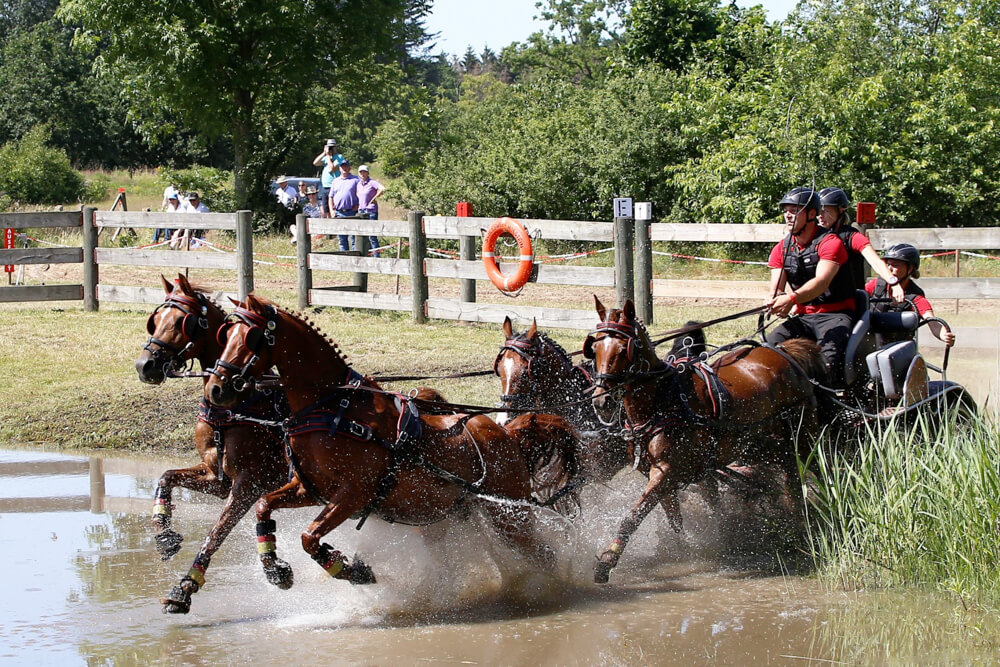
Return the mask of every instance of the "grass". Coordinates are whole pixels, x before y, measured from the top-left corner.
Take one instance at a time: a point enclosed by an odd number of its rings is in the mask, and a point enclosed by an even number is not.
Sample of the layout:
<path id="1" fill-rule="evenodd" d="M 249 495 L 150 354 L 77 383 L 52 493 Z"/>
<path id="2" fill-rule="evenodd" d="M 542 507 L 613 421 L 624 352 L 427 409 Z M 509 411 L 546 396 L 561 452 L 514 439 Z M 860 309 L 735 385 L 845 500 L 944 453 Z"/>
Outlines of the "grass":
<path id="1" fill-rule="evenodd" d="M 835 444 L 826 440 L 816 452 L 816 491 L 810 510 L 810 525 L 814 555 L 823 576 L 849 590 L 892 587 L 903 585 L 950 592 L 969 602 L 1000 609 L 1000 581 L 995 572 L 1000 556 L 1000 435 L 997 424 L 980 419 L 959 427 L 951 415 L 938 431 L 925 421 L 908 430 L 891 426 L 871 430 L 850 457 L 840 457 Z"/>

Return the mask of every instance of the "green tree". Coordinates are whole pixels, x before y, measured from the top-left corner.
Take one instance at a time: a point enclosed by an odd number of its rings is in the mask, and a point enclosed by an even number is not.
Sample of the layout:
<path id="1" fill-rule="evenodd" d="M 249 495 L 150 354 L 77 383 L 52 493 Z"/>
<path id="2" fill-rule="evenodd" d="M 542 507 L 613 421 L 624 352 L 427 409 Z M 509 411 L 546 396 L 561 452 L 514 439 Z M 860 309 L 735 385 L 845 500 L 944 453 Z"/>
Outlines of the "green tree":
<path id="1" fill-rule="evenodd" d="M 120 81 L 130 105 L 130 115 L 149 137 L 156 134 L 155 119 L 170 113 L 178 113 L 184 124 L 209 137 L 226 136 L 233 144 L 237 202 L 246 206 L 251 192 L 265 197 L 267 179 L 290 154 L 305 127 L 305 99 L 315 81 L 337 81 L 351 73 L 350 63 L 370 53 L 400 53 L 423 39 L 422 19 L 428 8 L 429 0 L 322 0 L 306 3 L 289 0 L 262 3 L 249 0 L 194 0 L 180 4 L 171 0 L 65 0 L 60 9 L 61 17 L 84 26 L 77 40 L 83 47 L 101 48 L 96 65 Z"/>

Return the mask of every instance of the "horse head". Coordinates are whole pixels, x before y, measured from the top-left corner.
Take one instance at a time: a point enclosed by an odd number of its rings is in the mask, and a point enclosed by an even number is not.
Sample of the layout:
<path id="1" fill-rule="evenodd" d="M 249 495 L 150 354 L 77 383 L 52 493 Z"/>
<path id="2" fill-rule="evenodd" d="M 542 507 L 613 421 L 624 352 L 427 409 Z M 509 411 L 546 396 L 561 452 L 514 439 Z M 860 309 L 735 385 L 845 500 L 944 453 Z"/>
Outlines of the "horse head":
<path id="1" fill-rule="evenodd" d="M 537 384 L 537 367 L 533 371 L 543 352 L 542 342 L 537 330 L 537 324 L 534 320 L 527 331 L 519 334 L 514 332 L 511 319 L 506 317 L 503 324 L 505 340 L 494 362 L 494 372 L 501 380 L 501 401 L 504 408 L 511 409 L 522 409 L 536 403 L 540 397 Z"/>
<path id="2" fill-rule="evenodd" d="M 165 294 L 165 300 L 154 309 L 147 320 L 146 328 L 149 336 L 135 365 L 140 381 L 151 384 L 158 384 L 190 361 L 197 358 L 205 369 L 213 364 L 221 351 L 221 347 L 211 334 L 222 324 L 226 313 L 203 292 L 192 285 L 184 275 L 180 274 L 172 284 L 161 276 Z"/>
<path id="3" fill-rule="evenodd" d="M 595 305 L 600 321 L 588 335 L 583 346 L 584 356 L 594 362 L 594 386 L 592 400 L 595 410 L 602 421 L 607 424 L 611 422 L 618 407 L 615 395 L 620 396 L 627 388 L 628 383 L 637 375 L 648 370 L 659 369 L 663 364 L 656 356 L 645 328 L 636 317 L 634 303 L 628 299 L 621 309 L 615 309 L 609 312 L 595 295 Z"/>
<path id="4" fill-rule="evenodd" d="M 230 407 L 236 404 L 244 392 L 252 390 L 260 376 L 274 365 L 276 343 L 283 313 L 268 301 L 250 294 L 243 303 L 233 301 L 236 308 L 218 330 L 216 337 L 223 349 L 214 367 L 208 371 L 210 376 L 204 387 L 204 397 L 213 404 L 222 407 Z"/>

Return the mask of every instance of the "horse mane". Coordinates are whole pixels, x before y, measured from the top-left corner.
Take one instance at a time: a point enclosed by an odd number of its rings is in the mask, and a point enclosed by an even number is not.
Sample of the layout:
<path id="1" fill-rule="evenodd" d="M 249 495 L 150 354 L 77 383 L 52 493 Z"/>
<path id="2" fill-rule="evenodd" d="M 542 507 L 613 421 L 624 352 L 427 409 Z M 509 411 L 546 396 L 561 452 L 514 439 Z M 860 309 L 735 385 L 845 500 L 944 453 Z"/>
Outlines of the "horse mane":
<path id="1" fill-rule="evenodd" d="M 283 313 L 302 324 L 305 329 L 315 335 L 317 339 L 321 341 L 327 351 L 333 354 L 335 358 L 341 362 L 348 368 L 352 367 L 346 356 L 341 350 L 338 344 L 324 332 L 304 314 L 293 310 L 284 308 L 269 299 L 260 296 L 254 295 L 255 300 L 264 305 L 273 308 L 276 312 Z"/>
<path id="2" fill-rule="evenodd" d="M 554 349 L 567 367 L 573 368 L 572 360 L 570 355 L 563 346 L 553 339 L 546 333 L 540 331 L 536 333 L 542 343 Z"/>

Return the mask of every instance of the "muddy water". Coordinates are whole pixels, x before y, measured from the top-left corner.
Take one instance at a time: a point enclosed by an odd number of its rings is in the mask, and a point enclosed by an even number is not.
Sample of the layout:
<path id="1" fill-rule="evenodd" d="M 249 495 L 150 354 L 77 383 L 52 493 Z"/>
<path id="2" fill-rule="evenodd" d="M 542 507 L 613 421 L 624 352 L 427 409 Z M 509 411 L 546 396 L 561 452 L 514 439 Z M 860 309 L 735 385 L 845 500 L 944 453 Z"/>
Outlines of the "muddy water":
<path id="1" fill-rule="evenodd" d="M 594 552 L 604 543 L 620 509 L 640 489 L 640 481 L 626 474 L 583 497 L 584 515 L 571 525 L 543 515 L 540 528 L 559 553 L 560 566 L 557 578 L 534 577 L 500 545 L 482 535 L 475 522 L 444 527 L 427 534 L 370 520 L 361 533 L 345 525 L 328 538 L 338 549 L 362 555 L 374 568 L 380 583 L 363 588 L 331 580 L 299 550 L 297 535 L 314 510 L 278 512 L 278 550 L 295 568 L 295 587 L 283 592 L 267 584 L 257 563 L 251 520 L 244 520 L 216 557 L 188 616 L 164 616 L 157 601 L 186 571 L 200 541 L 220 510 L 219 500 L 185 492 L 175 492 L 175 527 L 188 538 L 176 559 L 162 564 L 153 547 L 149 521 L 153 483 L 169 463 L 0 450 L 0 553 L 5 567 L 0 582 L 0 663 L 5 664 L 299 664 L 445 664 L 558 665 L 693 664 L 923 663 L 1000 661 L 997 620 L 965 612 L 951 599 L 910 594 L 829 592 L 810 578 L 766 576 L 719 565 L 729 534 L 748 535 L 716 520 L 693 494 L 683 500 L 687 531 L 677 537 L 656 512 L 641 529 L 608 587 L 589 583 Z"/>

